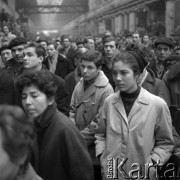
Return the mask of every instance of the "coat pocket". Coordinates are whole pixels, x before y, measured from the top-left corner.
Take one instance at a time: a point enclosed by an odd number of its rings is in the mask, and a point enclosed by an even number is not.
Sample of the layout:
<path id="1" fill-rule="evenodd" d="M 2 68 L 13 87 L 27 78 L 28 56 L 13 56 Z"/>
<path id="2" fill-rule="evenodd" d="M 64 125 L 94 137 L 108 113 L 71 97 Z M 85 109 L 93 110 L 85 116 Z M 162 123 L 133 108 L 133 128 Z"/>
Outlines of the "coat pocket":
<path id="1" fill-rule="evenodd" d="M 94 119 L 96 114 L 95 113 L 95 107 L 96 103 L 92 101 L 85 101 L 84 104 L 84 118 L 86 122 L 86 125 L 90 124 L 93 120 Z"/>

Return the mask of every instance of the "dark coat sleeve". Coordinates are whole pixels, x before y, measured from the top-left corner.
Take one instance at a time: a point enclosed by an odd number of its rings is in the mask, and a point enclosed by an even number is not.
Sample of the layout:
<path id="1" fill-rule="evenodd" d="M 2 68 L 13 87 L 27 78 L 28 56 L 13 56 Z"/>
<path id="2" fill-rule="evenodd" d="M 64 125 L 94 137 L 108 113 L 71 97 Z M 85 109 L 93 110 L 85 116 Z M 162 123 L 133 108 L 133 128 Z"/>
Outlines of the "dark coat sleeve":
<path id="1" fill-rule="evenodd" d="M 65 114 L 65 115 L 69 116 L 70 103 L 70 99 L 67 91 L 65 81 L 60 77 L 56 75 L 52 74 L 53 76 L 53 78 L 57 86 L 56 97 L 56 101 L 58 110 Z"/>
<path id="2" fill-rule="evenodd" d="M 74 67 L 72 63 L 69 59 L 65 59 L 67 60 L 67 67 L 68 65 L 67 70 L 67 74 L 68 74 L 74 71 Z"/>
<path id="3" fill-rule="evenodd" d="M 68 172 L 67 173 L 69 176 L 69 180 L 81 180 L 79 179 L 88 180 L 92 180 L 94 179 L 93 174 L 93 167 L 92 162 L 90 157 L 86 146 L 84 140 L 77 129 L 74 127 L 69 127 L 72 129 L 66 130 L 64 132 L 63 145 L 62 145 L 64 148 L 63 155 L 64 153 L 65 162 L 65 168 Z"/>

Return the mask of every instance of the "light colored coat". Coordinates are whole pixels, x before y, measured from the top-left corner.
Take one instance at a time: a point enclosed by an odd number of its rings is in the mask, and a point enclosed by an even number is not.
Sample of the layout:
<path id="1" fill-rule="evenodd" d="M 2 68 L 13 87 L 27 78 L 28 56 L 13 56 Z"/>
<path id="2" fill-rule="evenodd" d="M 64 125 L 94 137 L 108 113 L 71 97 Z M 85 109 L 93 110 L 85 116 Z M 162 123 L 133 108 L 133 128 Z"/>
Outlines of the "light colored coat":
<path id="1" fill-rule="evenodd" d="M 97 115 L 100 111 L 106 98 L 107 97 L 114 92 L 112 87 L 109 82 L 109 81 L 102 71 L 100 71 L 98 76 L 93 84 L 84 92 L 84 79 L 81 79 L 79 83 L 76 86 L 73 93 L 71 101 L 70 119 L 74 122 L 86 141 L 87 145 L 88 145 L 88 149 L 94 164 L 97 164 L 97 160 L 95 154 L 95 139 L 94 134 L 95 136 L 95 131 L 94 131 L 97 124 L 97 120 L 96 117 Z"/>
<path id="2" fill-rule="evenodd" d="M 155 163 L 159 159 L 162 164 L 167 161 L 171 155 L 173 147 L 173 143 L 172 126 L 170 114 L 169 110 L 164 100 L 156 96 L 141 88 L 140 93 L 138 97 L 134 103 L 132 108 L 127 118 L 127 116 L 118 90 L 118 92 L 110 96 L 105 100 L 103 108 L 100 116 L 99 125 L 96 130 L 96 156 L 101 155 L 100 159 L 104 177 L 105 180 L 109 176 L 113 176 L 119 179 L 125 179 L 121 173 L 122 169 L 118 170 L 116 165 L 128 158 L 127 162 L 124 164 L 123 168 L 127 174 L 132 170 L 138 168 L 132 167 L 133 163 L 138 163 L 142 168 L 142 175 L 146 175 L 147 169 L 144 168 L 146 163 L 152 163 L 153 159 Z M 155 172 L 155 168 L 151 168 L 149 173 L 150 179 L 154 179 Z M 109 163 L 109 169 L 107 165 L 108 165 Z"/>

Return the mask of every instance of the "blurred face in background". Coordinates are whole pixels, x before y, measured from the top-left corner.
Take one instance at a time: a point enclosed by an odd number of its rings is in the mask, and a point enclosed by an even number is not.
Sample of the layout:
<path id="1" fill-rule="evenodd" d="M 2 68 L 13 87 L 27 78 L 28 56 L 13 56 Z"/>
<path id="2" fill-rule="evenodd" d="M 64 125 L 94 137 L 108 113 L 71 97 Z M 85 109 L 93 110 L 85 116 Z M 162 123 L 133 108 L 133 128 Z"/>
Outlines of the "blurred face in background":
<path id="1" fill-rule="evenodd" d="M 49 57 L 50 57 L 54 56 L 57 52 L 57 51 L 54 46 L 53 44 L 49 45 L 48 44 L 47 51 Z"/>
<path id="2" fill-rule="evenodd" d="M 109 41 L 111 42 L 106 42 L 104 45 L 104 50 L 106 58 L 107 57 L 113 57 L 115 55 L 116 49 L 116 42 L 114 41 Z"/>
<path id="3" fill-rule="evenodd" d="M 150 40 L 148 35 L 144 35 L 146 36 L 143 36 L 143 43 L 147 44 L 147 42 L 148 44 Z"/>
<path id="4" fill-rule="evenodd" d="M 68 48 L 71 44 L 70 40 L 68 39 L 70 38 L 64 38 L 62 42 L 62 44 L 64 48 Z"/>
<path id="5" fill-rule="evenodd" d="M 4 33 L 7 34 L 9 33 L 9 28 L 6 26 L 4 26 L 3 29 Z"/>
<path id="6" fill-rule="evenodd" d="M 88 39 L 86 44 L 86 48 L 90 50 L 94 50 L 95 48 L 95 44 L 94 39 Z"/>
<path id="7" fill-rule="evenodd" d="M 43 41 L 39 43 L 45 48 L 46 51 L 47 49 L 47 42 L 45 41 Z"/>
<path id="8" fill-rule="evenodd" d="M 4 49 L 6 50 L 2 50 L 1 55 L 2 60 L 4 64 L 6 64 L 8 60 L 12 59 L 12 57 L 13 59 L 12 54 L 10 49 Z"/>
<path id="9" fill-rule="evenodd" d="M 139 42 L 137 43 L 141 42 L 140 35 L 138 33 L 134 33 L 133 36 L 133 41 L 135 42 Z"/>
<path id="10" fill-rule="evenodd" d="M 13 58 L 17 61 L 15 62 L 22 63 L 24 60 L 24 49 L 25 43 L 24 45 L 20 45 L 12 47 L 11 51 L 12 53 Z"/>
<path id="11" fill-rule="evenodd" d="M 155 51 L 158 61 L 163 61 L 171 54 L 171 50 L 170 47 L 165 44 L 158 44 L 155 50 Z"/>

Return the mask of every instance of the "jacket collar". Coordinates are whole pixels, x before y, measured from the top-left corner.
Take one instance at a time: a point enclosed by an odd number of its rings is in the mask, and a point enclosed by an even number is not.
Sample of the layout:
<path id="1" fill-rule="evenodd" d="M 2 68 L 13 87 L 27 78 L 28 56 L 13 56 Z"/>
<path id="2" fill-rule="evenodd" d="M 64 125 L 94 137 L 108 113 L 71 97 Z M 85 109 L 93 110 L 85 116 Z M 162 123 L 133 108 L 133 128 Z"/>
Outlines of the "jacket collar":
<path id="1" fill-rule="evenodd" d="M 34 123 L 36 128 L 40 130 L 41 128 L 45 128 L 45 127 L 49 126 L 49 125 L 52 121 L 52 117 L 55 113 L 56 109 L 56 103 L 52 103 L 54 104 L 48 106 L 44 113 L 38 118 L 35 119 L 35 123 Z"/>
<path id="2" fill-rule="evenodd" d="M 115 95 L 114 100 L 113 98 L 112 102 L 115 106 L 116 108 L 122 116 L 127 125 L 127 127 L 130 122 L 132 118 L 141 108 L 141 104 L 148 105 L 149 103 L 148 95 L 146 90 L 141 87 L 141 89 L 138 97 L 134 103 L 130 112 L 128 116 L 129 117 L 127 117 L 123 103 L 120 95 L 120 91 L 118 91 Z"/>
<path id="3" fill-rule="evenodd" d="M 94 83 L 93 84 L 97 87 L 105 87 L 109 82 L 108 78 L 105 76 L 104 72 L 100 70 L 99 74 L 96 79 Z M 82 78 L 81 77 L 80 84 L 84 86 L 84 79 Z"/>
<path id="4" fill-rule="evenodd" d="M 137 102 L 148 105 L 149 103 L 149 99 L 147 93 L 147 91 L 143 88 L 141 86 L 141 88 L 138 98 L 136 100 Z M 113 101 L 114 104 L 118 103 L 119 99 L 121 99 L 120 92 L 121 91 L 117 91 L 115 94 L 115 97 Z"/>
<path id="5" fill-rule="evenodd" d="M 109 82 L 109 81 L 105 75 L 104 75 L 103 71 L 100 71 L 99 74 L 96 79 L 94 83 L 84 92 L 84 80 L 82 77 L 79 83 L 79 92 L 80 90 L 79 94 L 81 96 L 77 99 L 79 99 L 78 105 L 79 105 L 83 102 L 87 100 L 92 94 L 96 92 L 96 87 L 105 87 Z"/>
<path id="6" fill-rule="evenodd" d="M 145 81 L 147 81 L 151 83 L 155 83 L 156 81 L 156 79 L 154 73 L 151 69 L 147 68 L 148 73 L 147 77 Z"/>

